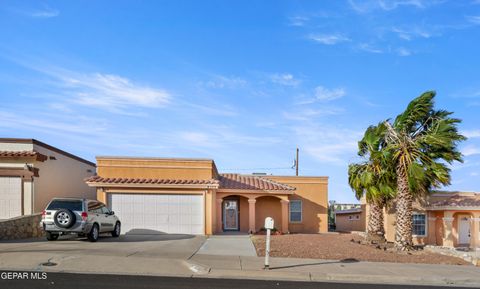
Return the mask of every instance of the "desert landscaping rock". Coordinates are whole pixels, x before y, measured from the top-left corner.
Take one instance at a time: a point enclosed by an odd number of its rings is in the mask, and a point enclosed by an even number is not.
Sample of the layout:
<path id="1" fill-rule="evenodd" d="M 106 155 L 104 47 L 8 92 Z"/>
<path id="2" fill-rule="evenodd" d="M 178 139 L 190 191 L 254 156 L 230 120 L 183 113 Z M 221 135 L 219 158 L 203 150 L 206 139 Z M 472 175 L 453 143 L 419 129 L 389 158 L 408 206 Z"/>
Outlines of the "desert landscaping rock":
<path id="1" fill-rule="evenodd" d="M 360 244 L 362 237 L 354 234 L 289 234 L 291 235 L 272 236 L 270 256 L 276 257 L 306 258 L 336 260 L 355 259 L 360 261 L 383 262 L 406 263 L 440 264 L 457 265 L 471 265 L 470 263 L 460 258 L 443 255 L 424 250 L 419 250 L 406 253 L 404 252 L 398 252 L 388 249 L 378 249 L 374 246 Z M 265 236 L 253 236 L 252 239 L 259 256 L 265 256 Z"/>

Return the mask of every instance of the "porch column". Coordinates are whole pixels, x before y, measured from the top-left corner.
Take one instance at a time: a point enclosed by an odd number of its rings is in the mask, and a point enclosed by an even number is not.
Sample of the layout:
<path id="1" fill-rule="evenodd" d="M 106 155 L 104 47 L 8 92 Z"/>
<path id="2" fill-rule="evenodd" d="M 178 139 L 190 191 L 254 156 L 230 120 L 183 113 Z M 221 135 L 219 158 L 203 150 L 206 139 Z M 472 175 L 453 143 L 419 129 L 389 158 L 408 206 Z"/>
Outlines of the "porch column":
<path id="1" fill-rule="evenodd" d="M 435 212 L 429 212 L 428 215 L 428 219 L 427 236 L 427 244 L 435 245 L 437 244 L 436 235 L 436 223 L 437 217 L 435 216 Z"/>
<path id="2" fill-rule="evenodd" d="M 480 227 L 480 213 L 473 213 L 473 217 L 471 219 L 470 234 L 471 232 L 470 243 L 470 247 L 472 248 L 479 249 L 480 247 L 480 231 L 479 233 Z"/>
<path id="3" fill-rule="evenodd" d="M 281 230 L 283 234 L 289 233 L 288 224 L 289 226 L 289 220 L 288 216 L 289 210 L 289 200 L 282 200 L 284 199 L 280 200 L 281 204 L 282 222 L 282 226 Z"/>
<path id="4" fill-rule="evenodd" d="M 444 232 L 443 241 L 443 246 L 448 247 L 454 247 L 454 238 L 452 228 L 452 224 L 454 219 L 453 216 L 453 212 L 445 211 L 443 219 Z"/>
<path id="5" fill-rule="evenodd" d="M 256 232 L 256 228 L 255 219 L 256 219 L 255 212 L 255 207 L 256 199 L 254 198 L 250 198 L 248 199 L 249 207 L 249 233 L 251 234 Z"/>
<path id="6" fill-rule="evenodd" d="M 221 197 L 220 199 L 216 199 L 216 232 L 219 233 L 223 231 L 222 225 L 223 227 L 222 212 L 222 204 L 223 200 Z"/>

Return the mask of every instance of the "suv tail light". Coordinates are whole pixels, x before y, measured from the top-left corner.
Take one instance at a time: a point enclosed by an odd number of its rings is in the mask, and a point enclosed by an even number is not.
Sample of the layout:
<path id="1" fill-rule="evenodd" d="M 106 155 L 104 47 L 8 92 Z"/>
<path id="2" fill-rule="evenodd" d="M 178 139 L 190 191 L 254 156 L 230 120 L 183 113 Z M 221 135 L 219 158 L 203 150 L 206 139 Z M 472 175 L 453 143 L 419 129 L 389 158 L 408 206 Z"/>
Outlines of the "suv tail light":
<path id="1" fill-rule="evenodd" d="M 81 215 L 83 221 L 86 221 L 88 217 L 88 213 L 86 212 L 82 212 Z"/>
<path id="2" fill-rule="evenodd" d="M 45 220 L 46 216 L 46 212 L 45 209 L 42 213 L 42 220 Z"/>

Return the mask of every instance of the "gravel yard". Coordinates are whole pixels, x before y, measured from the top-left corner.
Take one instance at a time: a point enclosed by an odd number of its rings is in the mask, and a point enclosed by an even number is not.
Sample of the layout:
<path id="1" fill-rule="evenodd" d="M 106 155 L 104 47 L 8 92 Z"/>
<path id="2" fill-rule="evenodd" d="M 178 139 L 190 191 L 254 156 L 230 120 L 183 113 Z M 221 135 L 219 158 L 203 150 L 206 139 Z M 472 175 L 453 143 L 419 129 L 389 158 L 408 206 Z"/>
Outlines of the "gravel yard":
<path id="1" fill-rule="evenodd" d="M 354 259 L 361 261 L 408 263 L 442 264 L 459 265 L 471 265 L 462 259 L 424 251 L 420 250 L 408 253 L 379 249 L 374 246 L 356 243 L 363 238 L 354 234 L 290 234 L 290 235 L 271 236 L 271 257 L 279 257 L 307 258 L 337 260 Z M 253 242 L 259 256 L 264 256 L 265 252 L 265 236 L 257 235 L 252 237 Z"/>

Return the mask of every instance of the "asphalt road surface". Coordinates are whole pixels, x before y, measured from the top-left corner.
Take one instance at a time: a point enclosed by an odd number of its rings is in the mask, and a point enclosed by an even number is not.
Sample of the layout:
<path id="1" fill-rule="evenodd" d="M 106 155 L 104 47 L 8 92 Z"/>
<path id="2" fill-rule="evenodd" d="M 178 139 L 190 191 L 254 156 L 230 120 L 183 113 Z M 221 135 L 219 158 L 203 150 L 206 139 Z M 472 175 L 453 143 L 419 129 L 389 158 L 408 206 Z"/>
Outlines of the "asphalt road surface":
<path id="1" fill-rule="evenodd" d="M 279 289 L 299 289 L 304 288 L 327 289 L 345 289 L 349 288 L 362 289 L 372 289 L 389 288 L 393 289 L 402 288 L 422 289 L 445 288 L 453 288 L 451 287 L 417 286 L 359 284 L 343 283 L 309 282 L 274 281 L 254 280 L 195 278 L 164 277 L 144 276 L 110 275 L 57 273 L 49 273 L 46 275 L 36 275 L 37 278 L 47 278 L 42 280 L 32 280 L 30 276 L 25 275 L 23 279 L 7 280 L 13 276 L 6 276 L 4 272 L 0 272 L 0 288 L 11 289 L 38 289 L 57 288 L 80 289 L 91 288 L 112 289 L 135 288 L 186 289 L 190 288 L 195 289 L 268 289 L 272 288 Z"/>

